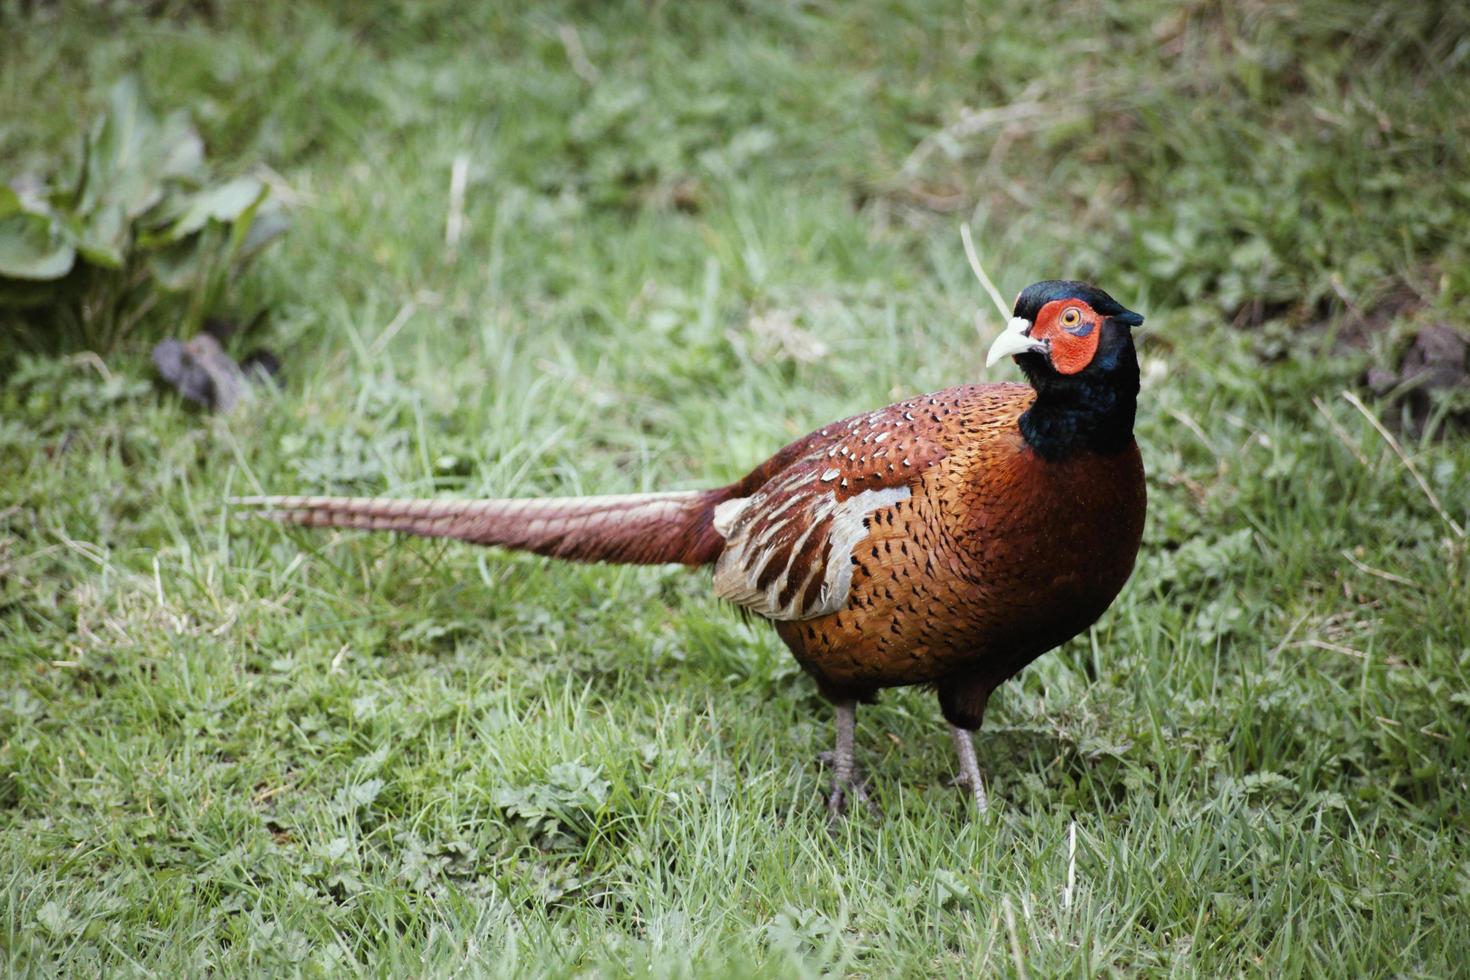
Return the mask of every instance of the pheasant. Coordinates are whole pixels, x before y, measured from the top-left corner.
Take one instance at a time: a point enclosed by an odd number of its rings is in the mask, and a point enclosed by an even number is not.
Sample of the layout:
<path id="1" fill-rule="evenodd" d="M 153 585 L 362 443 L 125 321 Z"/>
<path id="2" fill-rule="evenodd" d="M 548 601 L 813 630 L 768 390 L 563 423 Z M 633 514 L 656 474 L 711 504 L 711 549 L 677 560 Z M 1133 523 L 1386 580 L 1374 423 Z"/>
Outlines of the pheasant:
<path id="1" fill-rule="evenodd" d="M 248 497 L 236 502 L 287 524 L 391 531 L 491 545 L 575 561 L 712 566 L 714 594 L 768 620 L 837 713 L 828 812 L 835 818 L 855 800 L 871 806 L 854 755 L 855 710 L 884 688 L 920 684 L 934 688 L 958 755 L 959 776 L 982 813 L 988 804 L 972 741 L 993 690 L 1034 659 L 1087 629 L 1110 605 L 1130 575 L 1142 537 L 1146 505 L 1144 470 L 1132 432 L 1140 377 L 1131 332 L 1143 319 L 1091 284 L 1044 280 L 1020 292 L 1008 324 L 989 349 L 987 367 L 1011 355 L 1029 382 L 957 386 L 832 423 L 789 445 L 731 485 L 696 491 L 543 499 L 425 500 L 337 497 Z"/>

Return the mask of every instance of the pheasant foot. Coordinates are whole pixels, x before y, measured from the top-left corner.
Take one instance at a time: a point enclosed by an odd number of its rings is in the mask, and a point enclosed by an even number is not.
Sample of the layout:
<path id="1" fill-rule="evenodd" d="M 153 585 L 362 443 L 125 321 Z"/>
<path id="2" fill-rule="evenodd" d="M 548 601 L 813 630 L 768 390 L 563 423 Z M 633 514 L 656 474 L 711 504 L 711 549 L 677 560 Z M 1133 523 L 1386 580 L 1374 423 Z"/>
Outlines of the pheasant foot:
<path id="1" fill-rule="evenodd" d="M 973 744 L 972 733 L 967 730 L 950 724 L 950 731 L 958 757 L 960 772 L 955 780 L 956 784 L 967 786 L 971 791 L 979 813 L 984 814 L 988 809 L 988 801 Z"/>
<path id="2" fill-rule="evenodd" d="M 833 768 L 832 788 L 827 798 L 828 821 L 830 825 L 847 814 L 849 802 L 855 801 L 863 805 L 870 813 L 878 814 L 878 808 L 867 792 L 866 781 L 856 763 L 854 755 L 855 718 L 856 705 L 854 701 L 837 703 L 837 736 L 835 749 L 829 753 L 820 753 L 818 761 Z"/>

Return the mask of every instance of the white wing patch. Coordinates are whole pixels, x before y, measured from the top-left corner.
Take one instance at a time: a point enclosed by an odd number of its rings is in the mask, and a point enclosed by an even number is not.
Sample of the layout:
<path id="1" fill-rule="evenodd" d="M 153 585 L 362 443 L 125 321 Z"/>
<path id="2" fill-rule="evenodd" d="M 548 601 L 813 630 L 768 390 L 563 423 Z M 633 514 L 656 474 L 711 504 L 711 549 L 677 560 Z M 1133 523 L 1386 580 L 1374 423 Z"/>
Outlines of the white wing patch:
<path id="1" fill-rule="evenodd" d="M 724 501 L 716 506 L 713 517 L 713 525 L 716 531 L 721 537 L 729 539 L 733 531 L 735 523 L 749 504 L 752 498 L 742 497 Z"/>
<path id="2" fill-rule="evenodd" d="M 837 611 L 846 603 L 853 574 L 852 556 L 856 545 L 868 535 L 868 529 L 864 525 L 864 518 L 873 511 L 912 497 L 908 485 L 865 491 L 839 504 L 834 511 L 828 533 L 830 544 L 821 596 L 816 608 L 803 611 L 803 618 L 811 618 Z"/>
<path id="3" fill-rule="evenodd" d="M 853 573 L 851 558 L 856 545 L 869 534 L 863 519 L 874 511 L 911 497 L 909 486 L 867 490 L 841 501 L 829 492 L 792 495 L 770 512 L 751 511 L 755 497 L 726 501 L 715 508 L 714 527 L 728 541 L 714 569 L 714 592 L 719 596 L 774 620 L 812 619 L 841 609 L 847 600 Z M 815 602 L 805 601 L 809 589 L 818 578 L 821 583 Z"/>

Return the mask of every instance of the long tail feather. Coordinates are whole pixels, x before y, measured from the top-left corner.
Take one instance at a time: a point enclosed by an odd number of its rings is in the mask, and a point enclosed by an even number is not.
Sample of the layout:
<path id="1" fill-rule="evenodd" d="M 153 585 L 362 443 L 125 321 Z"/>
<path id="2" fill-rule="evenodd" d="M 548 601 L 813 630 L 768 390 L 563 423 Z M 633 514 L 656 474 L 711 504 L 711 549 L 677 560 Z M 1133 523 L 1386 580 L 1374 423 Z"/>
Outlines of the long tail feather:
<path id="1" fill-rule="evenodd" d="M 236 497 L 231 503 L 253 509 L 258 516 L 293 525 L 392 531 L 427 537 L 440 537 L 531 552 L 569 560 L 642 564 L 677 563 L 700 565 L 714 561 L 724 542 L 713 526 L 714 507 L 732 494 L 731 487 L 714 490 L 586 497 L 470 500 L 289 496 Z"/>

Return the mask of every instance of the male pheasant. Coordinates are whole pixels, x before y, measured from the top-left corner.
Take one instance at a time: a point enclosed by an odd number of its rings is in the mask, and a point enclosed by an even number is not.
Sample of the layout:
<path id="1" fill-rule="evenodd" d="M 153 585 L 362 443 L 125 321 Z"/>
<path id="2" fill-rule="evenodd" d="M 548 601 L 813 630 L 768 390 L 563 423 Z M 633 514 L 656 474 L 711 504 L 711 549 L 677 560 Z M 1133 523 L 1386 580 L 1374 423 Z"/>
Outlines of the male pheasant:
<path id="1" fill-rule="evenodd" d="M 987 367 L 1012 354 L 1029 382 L 958 386 L 830 424 L 791 444 L 732 485 L 700 491 L 548 499 L 414 500 L 330 497 L 254 497 L 238 501 L 287 524 L 394 531 L 492 545 L 578 561 L 714 565 L 714 593 L 774 622 L 775 629 L 838 713 L 829 810 L 834 816 L 867 796 L 852 753 L 856 705 L 885 687 L 932 684 L 959 755 L 960 775 L 982 812 L 987 802 L 972 742 L 991 692 L 1032 660 L 1090 627 L 1111 603 L 1130 575 L 1140 543 L 1146 508 L 1144 472 L 1132 431 L 1140 376 L 1130 329 L 1143 321 L 1099 289 L 1081 282 L 1044 280 L 1020 293 L 1008 326 L 988 350 Z"/>

